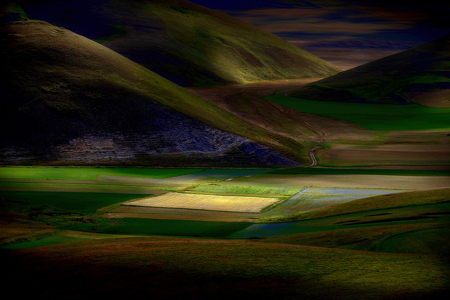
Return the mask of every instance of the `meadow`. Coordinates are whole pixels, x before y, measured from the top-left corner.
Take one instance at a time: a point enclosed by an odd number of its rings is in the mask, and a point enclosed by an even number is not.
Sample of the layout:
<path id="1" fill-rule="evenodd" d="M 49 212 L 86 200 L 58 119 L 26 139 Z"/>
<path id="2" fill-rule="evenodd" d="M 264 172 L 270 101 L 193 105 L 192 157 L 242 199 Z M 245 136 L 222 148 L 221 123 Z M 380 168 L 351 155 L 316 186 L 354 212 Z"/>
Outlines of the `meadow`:
<path id="1" fill-rule="evenodd" d="M 281 105 L 303 112 L 339 119 L 358 124 L 367 129 L 372 130 L 419 130 L 442 129 L 449 129 L 450 108 L 441 108 L 429 107 L 416 104 L 400 105 L 378 104 L 347 103 L 305 100 L 291 97 L 290 96 L 266 96 L 265 98 Z"/>

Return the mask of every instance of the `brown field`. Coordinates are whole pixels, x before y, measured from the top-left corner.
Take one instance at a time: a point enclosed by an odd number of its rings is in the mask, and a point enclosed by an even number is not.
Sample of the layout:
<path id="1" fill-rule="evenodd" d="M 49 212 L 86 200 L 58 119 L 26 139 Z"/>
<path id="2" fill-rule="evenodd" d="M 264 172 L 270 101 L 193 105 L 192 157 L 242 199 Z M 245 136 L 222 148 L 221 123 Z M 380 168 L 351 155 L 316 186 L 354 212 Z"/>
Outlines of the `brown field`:
<path id="1" fill-rule="evenodd" d="M 120 206 L 109 213 L 105 214 L 106 217 L 111 218 L 144 218 L 153 219 L 176 220 L 208 221 L 225 222 L 253 222 L 258 215 L 257 213 L 243 213 L 233 212 L 211 211 L 202 210 L 182 209 L 159 208 L 147 207 Z"/>
<path id="2" fill-rule="evenodd" d="M 429 92 L 414 98 L 413 101 L 417 103 L 425 106 L 436 107 L 446 108 L 450 107 L 450 90 L 437 90 L 439 91 Z"/>
<path id="3" fill-rule="evenodd" d="M 332 144 L 330 149 L 321 150 L 318 152 L 319 164 L 327 166 L 352 166 L 375 165 L 450 165 L 450 145 L 359 145 L 337 144 Z"/>
<path id="4" fill-rule="evenodd" d="M 23 241 L 27 241 L 31 239 L 37 239 L 53 235 L 57 230 L 51 226 L 45 225 L 45 223 L 25 219 L 23 215 L 18 214 L 10 212 L 2 212 L 0 215 L 0 245 L 5 244 L 14 243 L 18 243 Z"/>
<path id="5" fill-rule="evenodd" d="M 219 211 L 246 212 L 252 212 L 256 213 L 260 211 L 264 208 L 279 201 L 277 198 L 252 197 L 236 196 L 227 196 L 207 195 L 184 193 L 169 193 L 154 197 L 150 197 L 136 201 L 124 203 L 124 205 L 151 207 L 176 208 L 183 209 L 208 210 Z"/>
<path id="6" fill-rule="evenodd" d="M 379 141 L 382 141 L 386 144 L 418 144 L 435 145 L 450 144 L 450 137 L 447 136 L 448 130 L 423 130 L 419 131 L 415 130 L 408 131 L 407 129 L 402 131 L 389 131 L 382 133 L 382 139 Z"/>

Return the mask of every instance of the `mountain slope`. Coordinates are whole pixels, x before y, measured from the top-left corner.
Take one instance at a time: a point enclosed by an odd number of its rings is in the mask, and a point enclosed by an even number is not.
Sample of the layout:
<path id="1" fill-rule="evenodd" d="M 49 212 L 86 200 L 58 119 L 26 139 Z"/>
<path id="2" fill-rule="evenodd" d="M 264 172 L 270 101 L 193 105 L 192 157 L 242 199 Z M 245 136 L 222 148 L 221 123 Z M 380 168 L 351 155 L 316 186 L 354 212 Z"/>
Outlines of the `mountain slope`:
<path id="1" fill-rule="evenodd" d="M 405 104 L 413 102 L 425 105 L 439 107 L 450 107 L 450 102 L 447 97 L 450 90 L 450 35 L 434 41 L 397 54 L 386 57 L 364 65 L 348 70 L 298 89 L 289 91 L 288 94 L 294 97 L 313 100 L 368 103 Z"/>
<path id="2" fill-rule="evenodd" d="M 338 73 L 339 69 L 275 36 L 252 25 L 216 11 L 182 0 L 132 0 L 65 1 L 49 0 L 34 1 L 22 0 L 21 5 L 30 18 L 44 20 L 56 25 L 65 27 L 77 33 L 100 42 L 111 49 L 125 56 L 164 77 L 182 86 L 209 86 L 242 83 L 265 80 L 301 78 L 322 78 Z"/>
<path id="3" fill-rule="evenodd" d="M 2 159 L 7 161 L 37 159 L 78 162 L 82 163 L 132 161 L 137 163 L 166 164 L 174 163 L 228 165 L 286 165 L 294 162 L 282 158 L 267 147 L 255 144 L 248 137 L 285 151 L 294 156 L 302 151 L 294 142 L 279 137 L 213 105 L 111 50 L 93 41 L 65 29 L 59 28 L 42 21 L 30 21 L 0 26 L 0 45 L 2 61 L 0 72 L 3 79 L 0 85 L 1 104 L 0 117 L 2 127 L 0 145 Z"/>

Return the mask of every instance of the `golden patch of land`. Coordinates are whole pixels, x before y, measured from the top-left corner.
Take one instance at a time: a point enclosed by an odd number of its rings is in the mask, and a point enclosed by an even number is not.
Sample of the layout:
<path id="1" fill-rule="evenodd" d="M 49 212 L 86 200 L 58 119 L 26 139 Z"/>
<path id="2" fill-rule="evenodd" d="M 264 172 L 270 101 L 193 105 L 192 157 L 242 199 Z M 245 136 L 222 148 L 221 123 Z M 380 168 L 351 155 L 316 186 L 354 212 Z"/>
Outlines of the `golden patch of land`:
<path id="1" fill-rule="evenodd" d="M 264 208 L 279 201 L 277 198 L 252 197 L 236 196 L 229 196 L 207 195 L 184 193 L 168 193 L 157 197 L 151 197 L 136 201 L 125 203 L 123 205 L 141 206 L 148 207 L 178 208 L 183 209 L 207 210 L 220 211 L 243 212 L 259 212 Z"/>

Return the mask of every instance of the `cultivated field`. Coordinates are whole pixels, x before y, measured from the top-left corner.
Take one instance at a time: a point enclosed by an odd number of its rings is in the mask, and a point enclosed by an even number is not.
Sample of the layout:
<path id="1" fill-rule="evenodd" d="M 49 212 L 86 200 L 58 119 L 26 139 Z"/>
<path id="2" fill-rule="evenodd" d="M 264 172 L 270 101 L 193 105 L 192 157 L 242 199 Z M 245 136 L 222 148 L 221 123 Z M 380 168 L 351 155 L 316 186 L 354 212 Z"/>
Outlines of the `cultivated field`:
<path id="1" fill-rule="evenodd" d="M 450 223 L 450 179 L 445 170 L 348 169 L 298 168 L 279 170 L 196 170 L 192 173 L 172 172 L 169 178 L 161 170 L 151 169 L 114 171 L 98 168 L 90 176 L 81 174 L 85 168 L 47 168 L 36 173 L 10 168 L 0 180 L 1 226 L 0 246 L 2 265 L 12 281 L 25 280 L 44 294 L 50 288 L 54 296 L 71 289 L 77 297 L 86 290 L 106 296 L 123 282 L 123 277 L 114 274 L 132 274 L 136 280 L 127 279 L 127 296 L 143 293 L 167 297 L 169 289 L 174 297 L 199 295 L 191 288 L 201 286 L 202 295 L 218 295 L 258 297 L 262 299 L 295 296 L 313 299 L 354 299 L 360 297 L 361 291 L 373 298 L 388 299 L 413 296 L 419 299 L 437 299 L 447 291 Z M 66 265 L 80 266 L 67 273 Z M 16 261 L 24 266 L 18 274 Z M 58 261 L 57 265 L 41 262 Z"/>
<path id="2" fill-rule="evenodd" d="M 359 145 L 337 144 L 330 144 L 328 149 L 320 150 L 318 154 L 319 158 L 319 165 L 331 167 L 350 166 L 385 165 L 401 165 L 405 166 L 414 165 L 431 166 L 436 165 L 440 166 L 445 165 L 450 165 L 450 145 L 403 145 L 399 144 L 393 145 Z"/>
<path id="3" fill-rule="evenodd" d="M 348 175 L 344 173 L 343 175 L 334 174 L 332 175 L 310 174 L 289 175 L 281 174 L 264 174 L 238 178 L 227 184 L 239 186 L 264 185 L 270 187 L 305 187 L 309 186 L 314 187 L 349 188 L 374 189 L 391 189 L 406 190 L 435 189 L 448 187 L 450 182 L 450 176 L 423 176 L 381 175 Z"/>
<path id="4" fill-rule="evenodd" d="M 150 207 L 176 208 L 187 209 L 213 210 L 220 211 L 243 212 L 259 212 L 266 207 L 279 201 L 277 198 L 253 197 L 225 196 L 209 195 L 205 195 L 185 193 L 168 193 L 163 195 L 125 203 L 123 205 Z"/>

